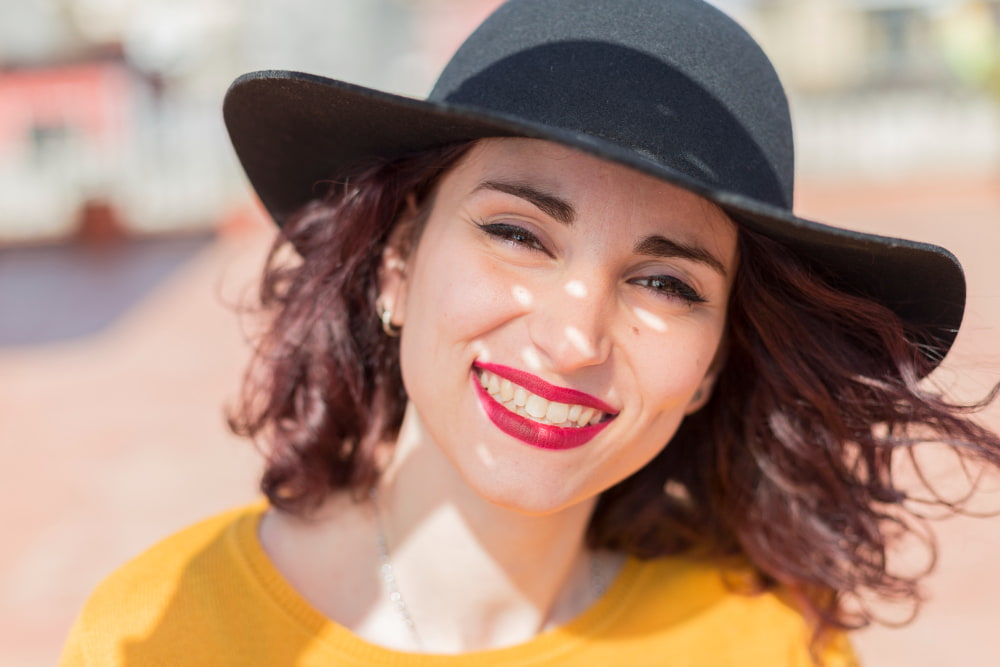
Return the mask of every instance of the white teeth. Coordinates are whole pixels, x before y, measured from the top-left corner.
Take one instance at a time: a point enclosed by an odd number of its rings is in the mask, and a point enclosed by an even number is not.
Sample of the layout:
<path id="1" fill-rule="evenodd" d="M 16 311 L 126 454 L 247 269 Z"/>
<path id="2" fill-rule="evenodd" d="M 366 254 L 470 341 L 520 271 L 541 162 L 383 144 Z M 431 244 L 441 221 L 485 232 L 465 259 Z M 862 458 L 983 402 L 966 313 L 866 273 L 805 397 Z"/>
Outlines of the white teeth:
<path id="1" fill-rule="evenodd" d="M 550 402 L 547 411 L 545 415 L 545 419 L 552 424 L 560 424 L 566 420 L 569 412 L 569 406 L 562 403 Z"/>
<path id="2" fill-rule="evenodd" d="M 500 392 L 501 400 L 504 404 L 509 401 L 514 397 L 515 391 L 513 383 L 507 379 L 503 379 L 500 386 Z"/>
<path id="3" fill-rule="evenodd" d="M 598 423 L 605 417 L 605 413 L 594 408 L 551 401 L 531 393 L 507 379 L 481 369 L 479 381 L 489 394 L 510 411 L 523 417 L 542 423 L 564 427 L 581 427 Z"/>
<path id="4" fill-rule="evenodd" d="M 516 386 L 514 394 L 514 404 L 519 407 L 523 407 L 526 403 L 528 398 L 528 392 L 524 389 L 518 386 Z"/>
<path id="5" fill-rule="evenodd" d="M 549 402 L 543 398 L 532 394 L 529 398 L 525 406 L 525 409 L 528 414 L 537 419 L 543 419 L 546 415 Z"/>

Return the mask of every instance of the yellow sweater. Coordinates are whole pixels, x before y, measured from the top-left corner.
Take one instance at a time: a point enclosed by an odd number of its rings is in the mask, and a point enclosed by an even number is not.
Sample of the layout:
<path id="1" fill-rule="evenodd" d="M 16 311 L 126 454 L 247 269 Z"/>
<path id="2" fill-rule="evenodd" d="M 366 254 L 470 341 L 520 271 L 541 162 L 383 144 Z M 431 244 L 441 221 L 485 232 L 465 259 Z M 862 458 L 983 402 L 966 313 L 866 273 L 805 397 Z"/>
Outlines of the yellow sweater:
<path id="1" fill-rule="evenodd" d="M 136 665 L 194 666 L 381 665 L 442 667 L 512 665 L 636 665 L 774 667 L 811 665 L 807 648 L 809 632 L 801 617 L 772 594 L 746 596 L 727 589 L 717 569 L 682 559 L 630 560 L 600 600 L 572 622 L 515 647 L 452 656 L 411 654 L 389 650 L 366 642 L 314 610 L 273 567 L 257 539 L 257 524 L 266 505 L 259 504 L 214 517 L 172 536 L 121 568 L 97 588 L 73 627 L 61 660 L 62 667 Z M 829 667 L 856 665 L 847 641 L 840 637 L 824 656 Z"/>

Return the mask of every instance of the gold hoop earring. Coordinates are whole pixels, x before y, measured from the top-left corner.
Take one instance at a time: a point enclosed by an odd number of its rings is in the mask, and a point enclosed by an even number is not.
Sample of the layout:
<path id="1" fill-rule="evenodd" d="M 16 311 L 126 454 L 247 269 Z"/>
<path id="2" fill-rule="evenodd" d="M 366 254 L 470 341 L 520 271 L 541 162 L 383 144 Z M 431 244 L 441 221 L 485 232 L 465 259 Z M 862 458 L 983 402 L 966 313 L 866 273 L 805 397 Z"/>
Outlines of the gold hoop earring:
<path id="1" fill-rule="evenodd" d="M 397 325 L 392 322 L 392 312 L 383 305 L 380 304 L 380 308 L 379 319 L 380 319 L 383 331 L 388 337 L 395 338 L 400 336 L 402 328 L 400 325 Z"/>

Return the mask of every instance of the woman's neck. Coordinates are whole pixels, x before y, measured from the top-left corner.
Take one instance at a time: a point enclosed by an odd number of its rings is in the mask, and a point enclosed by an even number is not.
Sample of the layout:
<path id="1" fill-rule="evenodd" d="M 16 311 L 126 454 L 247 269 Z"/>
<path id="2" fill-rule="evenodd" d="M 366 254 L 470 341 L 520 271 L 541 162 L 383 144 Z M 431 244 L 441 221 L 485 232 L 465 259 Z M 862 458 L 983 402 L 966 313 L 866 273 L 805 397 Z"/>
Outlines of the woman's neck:
<path id="1" fill-rule="evenodd" d="M 367 641 L 394 649 L 438 653 L 458 653 L 497 648 L 525 642 L 547 628 L 566 623 L 592 605 L 623 562 L 623 557 L 607 553 L 593 554 L 584 547 L 584 535 L 595 500 L 587 501 L 537 517 L 492 504 L 470 488 L 434 443 L 408 432 L 405 425 L 377 487 L 375 502 L 356 502 L 344 493 L 333 494 L 324 505 L 306 519 L 271 510 L 260 525 L 260 541 L 276 567 L 313 607 Z M 413 623 L 408 628 L 383 573 L 383 556 L 389 559 L 395 586 Z M 379 551 L 380 532 L 385 544 L 384 554 Z"/>
<path id="2" fill-rule="evenodd" d="M 567 622 L 595 601 L 601 592 L 594 587 L 592 555 L 584 548 L 584 534 L 593 506 L 592 500 L 543 516 L 531 516 L 490 503 L 468 486 L 436 446 L 408 436 L 405 427 L 377 490 L 378 521 L 373 526 L 382 530 L 396 586 L 412 622 L 413 633 L 407 630 L 399 610 L 391 604 L 385 587 L 385 604 L 377 604 L 373 612 L 387 607 L 414 648 L 434 652 L 465 652 L 515 644 L 528 640 L 543 629 Z"/>

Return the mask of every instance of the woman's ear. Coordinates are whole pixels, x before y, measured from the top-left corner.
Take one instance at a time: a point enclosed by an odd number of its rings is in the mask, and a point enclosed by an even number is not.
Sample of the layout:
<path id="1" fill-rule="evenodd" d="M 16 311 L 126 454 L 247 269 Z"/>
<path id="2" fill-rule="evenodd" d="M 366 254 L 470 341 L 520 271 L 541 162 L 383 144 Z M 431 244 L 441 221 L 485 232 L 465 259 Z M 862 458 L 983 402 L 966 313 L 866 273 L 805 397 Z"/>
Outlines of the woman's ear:
<path id="1" fill-rule="evenodd" d="M 698 388 L 692 396 L 685 410 L 685 415 L 690 415 L 702 408 L 709 401 L 716 380 L 718 376 L 718 371 L 711 370 L 706 374 Z"/>
<path id="2" fill-rule="evenodd" d="M 393 228 L 382 252 L 379 273 L 379 292 L 377 307 L 385 328 L 398 330 L 404 324 L 407 290 L 407 263 L 413 250 L 415 226 L 417 224 L 418 210 L 413 194 L 407 196 L 405 210 Z"/>
<path id="3" fill-rule="evenodd" d="M 697 389 L 690 399 L 688 405 L 685 410 L 685 415 L 689 415 L 701 409 L 710 399 L 716 382 L 728 356 L 728 345 L 725 336 L 720 343 L 715 356 Z"/>

